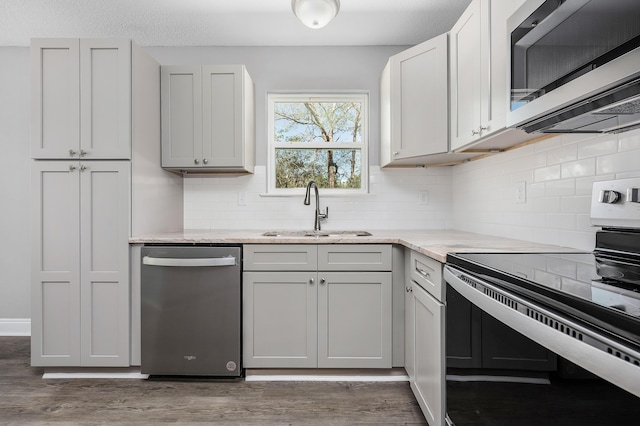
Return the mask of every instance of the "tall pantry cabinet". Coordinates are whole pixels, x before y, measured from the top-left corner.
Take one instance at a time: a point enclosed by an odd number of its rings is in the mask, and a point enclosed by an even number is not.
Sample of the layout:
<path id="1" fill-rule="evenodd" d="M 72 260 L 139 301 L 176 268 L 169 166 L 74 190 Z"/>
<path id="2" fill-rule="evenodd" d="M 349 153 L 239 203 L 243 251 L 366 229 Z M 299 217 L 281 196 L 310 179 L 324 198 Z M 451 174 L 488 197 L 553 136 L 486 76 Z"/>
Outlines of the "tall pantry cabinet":
<path id="1" fill-rule="evenodd" d="M 32 366 L 97 367 L 130 366 L 132 315 L 128 241 L 132 231 L 138 234 L 182 228 L 182 180 L 160 169 L 160 68 L 158 63 L 130 40 L 84 39 L 33 39 L 31 48 L 32 78 L 32 267 Z"/>

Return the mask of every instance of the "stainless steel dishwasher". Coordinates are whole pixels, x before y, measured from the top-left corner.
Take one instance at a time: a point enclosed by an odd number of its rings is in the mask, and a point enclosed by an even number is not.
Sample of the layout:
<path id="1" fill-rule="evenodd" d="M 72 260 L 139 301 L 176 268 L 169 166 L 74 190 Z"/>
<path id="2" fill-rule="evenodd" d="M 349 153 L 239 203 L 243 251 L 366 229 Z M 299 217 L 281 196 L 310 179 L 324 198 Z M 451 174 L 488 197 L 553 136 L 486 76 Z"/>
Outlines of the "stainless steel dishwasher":
<path id="1" fill-rule="evenodd" d="M 241 246 L 144 246 L 142 250 L 141 281 L 141 372 L 148 375 L 214 376 L 237 377 L 242 375 L 241 356 Z"/>

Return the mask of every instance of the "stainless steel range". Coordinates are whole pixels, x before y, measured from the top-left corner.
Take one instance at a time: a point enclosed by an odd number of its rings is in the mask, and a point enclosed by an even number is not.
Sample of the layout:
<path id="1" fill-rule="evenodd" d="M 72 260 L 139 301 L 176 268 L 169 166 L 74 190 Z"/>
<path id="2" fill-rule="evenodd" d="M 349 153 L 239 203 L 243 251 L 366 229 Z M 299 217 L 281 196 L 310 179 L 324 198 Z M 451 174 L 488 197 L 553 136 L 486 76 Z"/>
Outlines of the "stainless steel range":
<path id="1" fill-rule="evenodd" d="M 558 357 L 561 367 L 568 365 L 585 371 L 580 380 L 566 379 L 559 368 L 548 368 L 544 375 L 537 374 L 543 381 L 530 381 L 529 385 L 511 384 L 500 387 L 494 383 L 502 381 L 493 377 L 494 384 L 483 385 L 479 381 L 465 389 L 462 385 L 447 384 L 448 398 L 453 401 L 457 391 L 481 393 L 484 400 L 471 416 L 449 406 L 450 424 L 465 424 L 472 417 L 477 424 L 495 425 L 551 424 L 640 425 L 640 305 L 640 178 L 594 183 L 591 210 L 592 224 L 603 228 L 596 234 L 596 247 L 593 253 L 487 253 L 450 254 L 447 258 L 444 277 L 450 288 L 491 317 Z M 500 397 L 500 408 L 509 415 L 494 414 L 489 398 L 494 390 Z M 522 401 L 509 403 L 509 398 L 520 393 L 520 386 L 525 386 L 532 404 Z M 525 383 L 523 371 L 511 372 L 510 381 Z M 474 410 L 470 405 L 465 411 Z M 509 374 L 501 372 L 503 378 Z"/>

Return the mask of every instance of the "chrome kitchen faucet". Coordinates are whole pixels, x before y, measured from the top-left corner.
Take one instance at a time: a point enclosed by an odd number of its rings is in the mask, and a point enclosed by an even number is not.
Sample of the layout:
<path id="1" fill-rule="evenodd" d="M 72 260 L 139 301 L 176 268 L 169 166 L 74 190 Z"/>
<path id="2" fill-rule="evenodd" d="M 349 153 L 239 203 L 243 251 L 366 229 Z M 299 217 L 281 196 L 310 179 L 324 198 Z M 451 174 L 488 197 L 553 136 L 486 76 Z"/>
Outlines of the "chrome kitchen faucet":
<path id="1" fill-rule="evenodd" d="M 321 220 L 328 218 L 328 207 L 325 208 L 325 212 L 323 213 L 320 212 L 319 203 L 319 193 L 317 184 L 313 181 L 310 181 L 306 188 L 306 193 L 304 201 L 304 205 L 310 205 L 310 192 L 312 185 L 315 191 L 315 214 L 314 231 L 321 231 Z"/>

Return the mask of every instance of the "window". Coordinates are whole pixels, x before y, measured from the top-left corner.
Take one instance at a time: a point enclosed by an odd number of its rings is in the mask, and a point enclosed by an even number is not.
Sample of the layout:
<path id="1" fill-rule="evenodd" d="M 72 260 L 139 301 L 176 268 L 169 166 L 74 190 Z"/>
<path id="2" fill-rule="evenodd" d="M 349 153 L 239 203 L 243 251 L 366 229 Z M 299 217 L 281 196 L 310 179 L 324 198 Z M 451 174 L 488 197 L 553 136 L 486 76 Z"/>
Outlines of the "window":
<path id="1" fill-rule="evenodd" d="M 269 152 L 269 192 L 275 194 L 300 194 L 306 187 L 309 181 L 313 180 L 324 193 L 340 194 L 345 193 L 365 193 L 367 189 L 368 156 L 367 151 L 368 95 L 364 94 L 323 94 L 319 95 L 285 94 L 271 94 L 268 98 Z"/>

